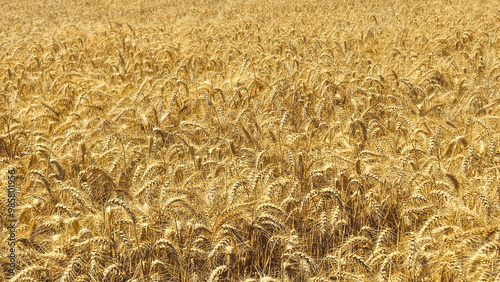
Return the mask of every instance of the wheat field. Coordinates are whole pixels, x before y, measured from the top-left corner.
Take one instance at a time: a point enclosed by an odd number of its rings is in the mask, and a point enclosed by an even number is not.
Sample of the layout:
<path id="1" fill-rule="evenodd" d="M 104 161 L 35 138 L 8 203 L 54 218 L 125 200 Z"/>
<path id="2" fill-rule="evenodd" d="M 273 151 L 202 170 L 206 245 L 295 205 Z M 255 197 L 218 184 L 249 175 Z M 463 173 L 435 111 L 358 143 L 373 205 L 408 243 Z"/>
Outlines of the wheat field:
<path id="1" fill-rule="evenodd" d="M 500 7 L 500 1 L 419 1 L 205 0 L 100 1 L 22 0 L 7 2 L 0 9 L 0 105 L 1 237 L 0 253 L 8 254 L 7 170 L 16 169 L 16 273 L 10 276 L 8 255 L 1 256 L 2 281 L 435 281 L 500 281 Z"/>

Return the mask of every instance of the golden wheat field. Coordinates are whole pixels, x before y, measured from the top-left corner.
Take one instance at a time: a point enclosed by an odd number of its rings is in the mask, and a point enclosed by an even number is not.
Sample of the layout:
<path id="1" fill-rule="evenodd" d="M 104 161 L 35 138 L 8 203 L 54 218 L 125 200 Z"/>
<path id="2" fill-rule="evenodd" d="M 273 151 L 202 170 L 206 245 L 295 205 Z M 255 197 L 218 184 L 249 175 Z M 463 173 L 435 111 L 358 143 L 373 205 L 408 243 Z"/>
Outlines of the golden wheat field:
<path id="1" fill-rule="evenodd" d="M 421 1 L 203 0 L 101 1 L 19 0 L 4 3 L 0 10 L 0 147 L 1 281 L 477 281 L 500 281 L 500 1 Z M 9 209 L 10 199 L 15 199 L 14 220 Z M 10 175 L 15 176 L 15 192 L 10 192 Z M 14 248 L 15 263 L 8 257 Z"/>

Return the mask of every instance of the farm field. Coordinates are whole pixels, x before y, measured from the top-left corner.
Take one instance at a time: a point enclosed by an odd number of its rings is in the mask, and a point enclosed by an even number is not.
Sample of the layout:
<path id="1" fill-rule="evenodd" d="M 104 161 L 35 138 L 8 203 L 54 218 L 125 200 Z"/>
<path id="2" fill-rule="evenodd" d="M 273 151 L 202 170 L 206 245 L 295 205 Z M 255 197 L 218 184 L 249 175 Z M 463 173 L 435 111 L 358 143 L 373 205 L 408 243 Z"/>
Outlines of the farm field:
<path id="1" fill-rule="evenodd" d="M 0 13 L 0 216 L 1 281 L 451 281 L 500 281 L 500 1 L 311 1 L 205 0 L 99 1 L 19 0 L 3 3 Z M 15 273 L 9 274 L 10 230 L 8 198 L 16 198 Z M 7 194 L 9 171 L 15 171 L 16 194 Z"/>

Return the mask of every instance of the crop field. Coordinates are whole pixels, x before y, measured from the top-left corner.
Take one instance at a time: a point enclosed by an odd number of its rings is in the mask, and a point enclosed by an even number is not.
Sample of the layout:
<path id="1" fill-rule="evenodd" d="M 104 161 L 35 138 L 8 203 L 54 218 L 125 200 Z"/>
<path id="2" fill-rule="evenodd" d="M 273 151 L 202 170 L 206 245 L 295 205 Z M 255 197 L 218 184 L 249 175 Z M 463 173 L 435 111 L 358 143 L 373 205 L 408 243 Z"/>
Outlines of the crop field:
<path id="1" fill-rule="evenodd" d="M 500 1 L 421 1 L 203 0 L 101 1 L 19 0 L 2 3 L 0 10 L 0 248 L 1 281 L 461 281 L 500 281 Z"/>

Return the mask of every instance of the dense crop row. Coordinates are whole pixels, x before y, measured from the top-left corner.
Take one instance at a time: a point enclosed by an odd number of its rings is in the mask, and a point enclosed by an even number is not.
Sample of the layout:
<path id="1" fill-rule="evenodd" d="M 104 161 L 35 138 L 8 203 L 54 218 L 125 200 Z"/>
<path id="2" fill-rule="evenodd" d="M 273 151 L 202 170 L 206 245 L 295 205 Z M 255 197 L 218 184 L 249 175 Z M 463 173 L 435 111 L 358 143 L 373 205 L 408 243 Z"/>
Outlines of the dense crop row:
<path id="1" fill-rule="evenodd" d="M 0 157 L 3 187 L 7 185 L 7 168 L 16 167 L 18 180 L 17 275 L 10 281 L 302 281 L 359 280 L 366 281 L 487 281 L 500 279 L 500 234 L 499 225 L 500 183 L 499 118 L 500 102 L 499 9 L 488 1 L 335 1 L 208 1 L 80 1 L 21 1 L 3 6 L 0 21 Z M 7 233 L 7 195 L 1 195 L 2 239 Z M 2 256 L 3 281 L 7 280 L 8 259 Z M 7 240 L 1 239 L 0 253 L 8 253 Z"/>

